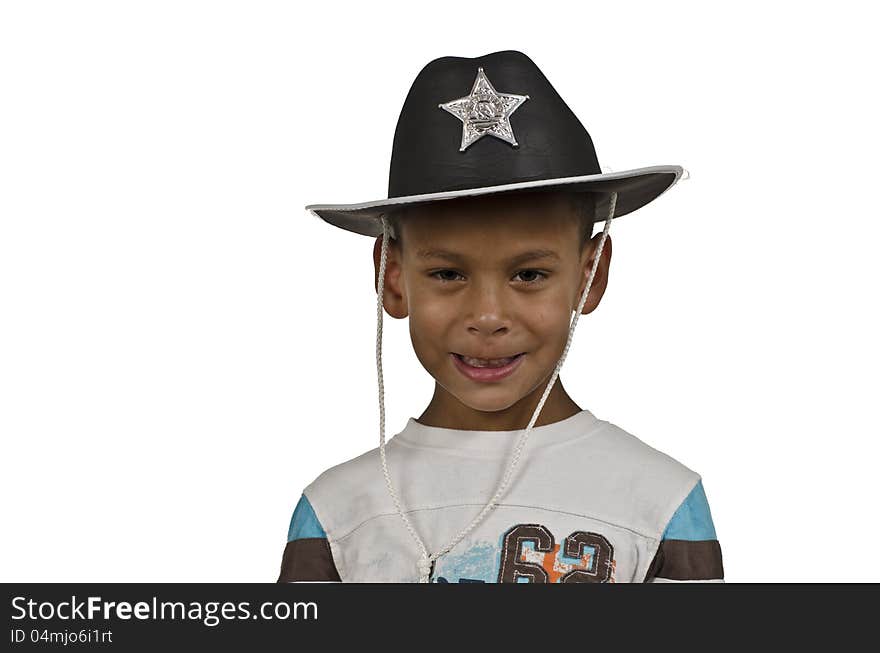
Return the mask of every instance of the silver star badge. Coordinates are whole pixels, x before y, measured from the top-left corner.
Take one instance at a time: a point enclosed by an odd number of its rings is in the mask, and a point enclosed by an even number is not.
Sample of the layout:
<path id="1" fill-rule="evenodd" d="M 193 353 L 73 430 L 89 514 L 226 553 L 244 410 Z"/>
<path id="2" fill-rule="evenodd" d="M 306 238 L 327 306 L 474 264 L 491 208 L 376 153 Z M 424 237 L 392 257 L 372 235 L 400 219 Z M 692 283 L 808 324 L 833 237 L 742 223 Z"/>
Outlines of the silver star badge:
<path id="1" fill-rule="evenodd" d="M 510 115 L 530 96 L 497 92 L 480 66 L 472 89 L 469 95 L 444 103 L 438 104 L 439 108 L 443 109 L 460 119 L 463 125 L 461 146 L 459 151 L 463 151 L 474 142 L 483 136 L 490 135 L 505 141 L 516 147 L 518 145 L 509 121 Z"/>

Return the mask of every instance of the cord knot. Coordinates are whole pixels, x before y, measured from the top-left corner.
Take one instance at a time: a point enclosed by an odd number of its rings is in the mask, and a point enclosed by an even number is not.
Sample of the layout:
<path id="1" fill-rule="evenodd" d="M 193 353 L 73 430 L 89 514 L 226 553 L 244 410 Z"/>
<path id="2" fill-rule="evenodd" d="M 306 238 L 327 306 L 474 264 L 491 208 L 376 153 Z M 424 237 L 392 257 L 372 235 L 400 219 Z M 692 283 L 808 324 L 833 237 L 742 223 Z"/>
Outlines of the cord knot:
<path id="1" fill-rule="evenodd" d="M 420 578 L 420 582 L 429 582 L 431 570 L 432 570 L 432 561 L 428 557 L 422 556 L 418 562 L 418 566 Z"/>

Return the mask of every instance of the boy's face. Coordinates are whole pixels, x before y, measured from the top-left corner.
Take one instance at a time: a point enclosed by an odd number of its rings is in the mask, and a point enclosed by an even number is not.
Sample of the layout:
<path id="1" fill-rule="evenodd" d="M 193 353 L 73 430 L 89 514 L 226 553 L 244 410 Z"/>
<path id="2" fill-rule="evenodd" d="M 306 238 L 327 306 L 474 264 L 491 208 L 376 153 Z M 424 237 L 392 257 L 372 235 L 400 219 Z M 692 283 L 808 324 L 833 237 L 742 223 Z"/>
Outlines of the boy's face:
<path id="1" fill-rule="evenodd" d="M 507 409 L 522 401 L 535 405 L 565 347 L 572 316 L 585 287 L 600 233 L 581 249 L 579 222 L 566 196 L 555 193 L 531 193 L 448 200 L 409 209 L 402 219 L 401 243 L 391 239 L 387 253 L 384 304 L 387 313 L 398 318 L 409 317 L 411 339 L 418 359 L 437 382 L 437 392 L 444 392 L 473 410 L 494 412 Z M 606 285 L 612 245 L 607 237 L 599 266 L 582 313 L 589 313 L 598 305 Z M 377 278 L 381 242 L 379 238 L 374 249 Z M 461 357 L 496 360 L 469 362 Z M 507 364 L 501 359 L 517 358 Z"/>

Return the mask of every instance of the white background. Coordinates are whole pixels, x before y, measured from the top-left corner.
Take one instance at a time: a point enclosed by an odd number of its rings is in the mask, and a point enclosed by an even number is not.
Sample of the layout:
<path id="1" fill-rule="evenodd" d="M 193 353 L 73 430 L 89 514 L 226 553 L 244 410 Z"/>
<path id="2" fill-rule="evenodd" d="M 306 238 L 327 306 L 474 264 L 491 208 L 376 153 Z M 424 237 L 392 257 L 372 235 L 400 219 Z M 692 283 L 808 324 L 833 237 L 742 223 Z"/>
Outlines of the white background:
<path id="1" fill-rule="evenodd" d="M 591 133 L 602 165 L 613 170 L 680 163 L 692 174 L 657 201 L 612 225 L 614 256 L 609 287 L 600 309 L 580 321 L 561 378 L 577 402 L 702 474 L 730 581 L 880 581 L 878 495 L 877 195 L 878 126 L 876 25 L 857 3 L 594 3 L 506 1 L 493 14 L 450 3 L 152 2 L 4 2 L 0 7 L 0 490 L 3 502 L 0 577 L 4 581 L 275 581 L 292 509 L 303 487 L 326 469 L 378 444 L 372 239 L 330 227 L 303 210 L 304 204 L 358 202 L 386 197 L 391 142 L 400 109 L 414 77 L 430 59 L 518 49 L 533 58 Z M 434 384 L 412 353 L 406 323 L 385 317 L 385 367 L 389 437 L 426 406 Z"/>

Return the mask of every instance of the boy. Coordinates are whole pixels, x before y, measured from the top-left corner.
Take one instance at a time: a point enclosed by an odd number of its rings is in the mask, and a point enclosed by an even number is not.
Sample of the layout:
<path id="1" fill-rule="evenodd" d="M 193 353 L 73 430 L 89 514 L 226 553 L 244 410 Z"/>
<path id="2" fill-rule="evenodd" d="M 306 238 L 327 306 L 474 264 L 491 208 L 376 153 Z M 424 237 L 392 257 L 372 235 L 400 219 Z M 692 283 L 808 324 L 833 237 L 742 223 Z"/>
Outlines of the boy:
<path id="1" fill-rule="evenodd" d="M 519 51 L 502 51 L 473 59 L 446 57 L 432 61 L 419 73 L 404 103 L 394 138 L 388 199 L 354 205 L 309 205 L 308 209 L 331 225 L 376 237 L 377 344 L 380 420 L 380 447 L 325 471 L 303 490 L 291 520 L 279 581 L 414 582 L 581 582 L 723 581 L 721 552 L 699 474 L 576 404 L 557 379 L 579 317 L 595 310 L 606 288 L 612 248 L 608 234 L 612 218 L 634 211 L 657 198 L 682 176 L 680 166 L 659 166 L 601 174 L 590 136 L 533 62 Z M 383 310 L 397 318 L 409 317 L 411 339 L 418 359 L 435 380 L 435 393 L 427 408 L 386 443 L 381 348 Z M 604 219 L 603 231 L 592 237 L 593 222 Z"/>

